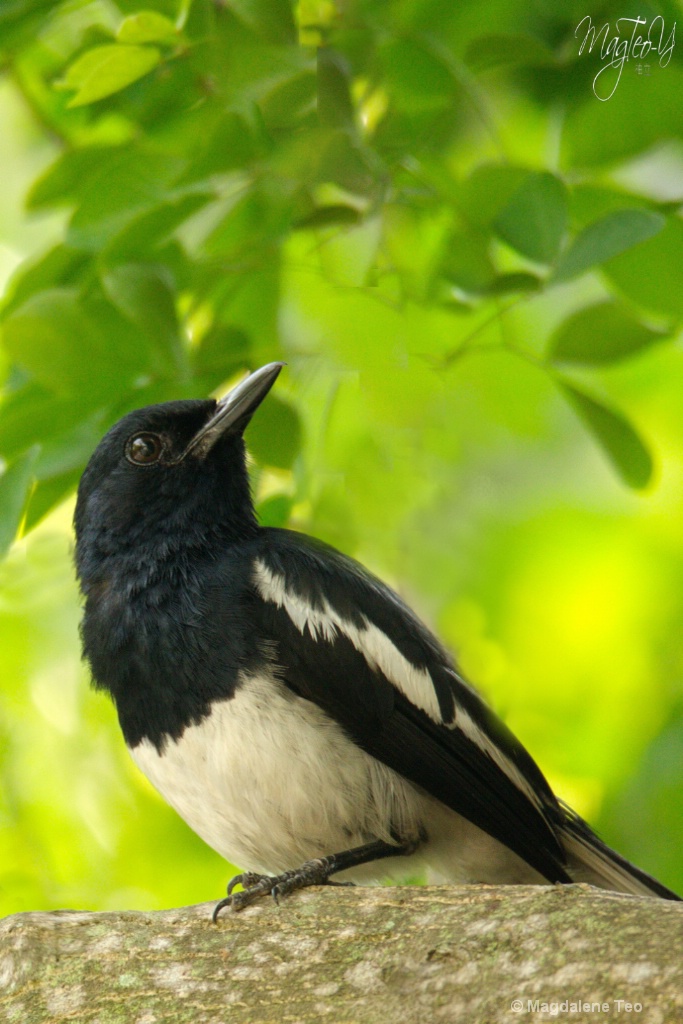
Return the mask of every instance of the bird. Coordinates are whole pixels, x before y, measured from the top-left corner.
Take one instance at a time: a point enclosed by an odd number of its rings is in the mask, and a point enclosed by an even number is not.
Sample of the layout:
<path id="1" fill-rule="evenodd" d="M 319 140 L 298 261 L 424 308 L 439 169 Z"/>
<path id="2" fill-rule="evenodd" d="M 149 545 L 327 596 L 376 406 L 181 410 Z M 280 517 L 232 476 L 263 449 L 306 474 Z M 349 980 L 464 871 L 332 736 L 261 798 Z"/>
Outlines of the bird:
<path id="1" fill-rule="evenodd" d="M 164 799 L 209 846 L 241 870 L 214 909 L 213 920 L 226 906 L 238 911 L 269 894 L 277 900 L 309 885 L 354 884 L 426 871 L 446 883 L 565 884 L 580 882 L 633 895 L 681 898 L 607 846 L 580 816 L 558 799 L 530 754 L 461 673 L 449 652 L 398 595 L 354 559 L 303 533 L 259 525 L 251 496 L 244 431 L 286 364 L 273 361 L 250 374 L 224 397 L 163 402 L 127 413 L 99 442 L 80 479 L 74 517 L 76 570 L 83 598 L 82 647 L 95 686 L 112 696 L 131 757 Z"/>

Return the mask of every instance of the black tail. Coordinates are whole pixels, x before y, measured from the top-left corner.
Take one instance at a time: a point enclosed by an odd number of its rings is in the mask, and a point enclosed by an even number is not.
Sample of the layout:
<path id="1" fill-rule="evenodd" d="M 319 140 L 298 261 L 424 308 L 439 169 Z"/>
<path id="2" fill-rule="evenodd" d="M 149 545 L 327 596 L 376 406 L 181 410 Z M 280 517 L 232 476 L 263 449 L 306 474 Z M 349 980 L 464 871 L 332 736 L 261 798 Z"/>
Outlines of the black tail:
<path id="1" fill-rule="evenodd" d="M 563 832 L 563 844 L 567 853 L 568 872 L 576 882 L 587 882 L 602 888 L 636 895 L 655 896 L 671 900 L 682 900 L 679 896 L 642 870 L 633 865 L 605 844 L 577 814 L 565 807 L 566 820 Z"/>

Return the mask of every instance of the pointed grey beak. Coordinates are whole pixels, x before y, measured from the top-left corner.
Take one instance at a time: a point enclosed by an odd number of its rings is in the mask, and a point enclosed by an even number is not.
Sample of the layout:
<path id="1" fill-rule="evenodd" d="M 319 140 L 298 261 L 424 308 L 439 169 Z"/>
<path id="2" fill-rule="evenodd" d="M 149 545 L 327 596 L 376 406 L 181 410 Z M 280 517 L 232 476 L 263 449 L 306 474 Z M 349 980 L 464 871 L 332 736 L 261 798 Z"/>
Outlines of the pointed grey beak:
<path id="1" fill-rule="evenodd" d="M 213 415 L 194 437 L 183 454 L 183 458 L 191 452 L 204 455 L 210 450 L 219 438 L 228 432 L 232 431 L 241 433 L 246 427 L 255 411 L 267 395 L 285 364 L 281 362 L 273 362 L 262 367 L 247 377 L 227 395 L 217 403 L 216 409 Z"/>

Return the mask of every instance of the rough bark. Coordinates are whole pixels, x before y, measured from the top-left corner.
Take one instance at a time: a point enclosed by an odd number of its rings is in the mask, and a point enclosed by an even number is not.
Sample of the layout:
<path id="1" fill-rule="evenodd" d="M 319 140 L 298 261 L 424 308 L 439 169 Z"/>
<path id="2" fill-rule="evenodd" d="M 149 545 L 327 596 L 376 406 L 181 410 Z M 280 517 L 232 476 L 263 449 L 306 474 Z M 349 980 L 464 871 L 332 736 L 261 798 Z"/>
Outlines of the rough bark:
<path id="1" fill-rule="evenodd" d="M 683 1020 L 683 904 L 621 896 L 584 887 L 470 887 L 319 889 L 296 894 L 278 906 L 268 899 L 240 914 L 226 913 L 212 926 L 209 904 L 155 913 L 25 913 L 0 921 L 0 1020 L 13 1024 L 162 1024 L 245 1024 L 331 1022 L 335 1024 L 402 1024 L 461 1021 L 476 1024 L 553 1021 L 636 1021 L 640 1024 L 671 1024 Z"/>

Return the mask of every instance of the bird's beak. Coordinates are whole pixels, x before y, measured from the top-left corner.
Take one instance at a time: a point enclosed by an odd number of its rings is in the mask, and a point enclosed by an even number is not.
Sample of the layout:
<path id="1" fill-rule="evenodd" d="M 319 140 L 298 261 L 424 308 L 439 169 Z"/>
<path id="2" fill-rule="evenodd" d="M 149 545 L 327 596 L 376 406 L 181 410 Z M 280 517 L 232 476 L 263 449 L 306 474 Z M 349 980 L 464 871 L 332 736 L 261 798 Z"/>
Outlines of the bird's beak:
<path id="1" fill-rule="evenodd" d="M 215 412 L 208 422 L 194 436 L 185 452 L 183 457 L 191 452 L 204 455 L 210 450 L 220 437 L 229 432 L 241 433 L 245 429 L 254 413 L 270 390 L 285 363 L 273 362 L 262 367 L 247 377 L 222 399 L 217 404 Z"/>

